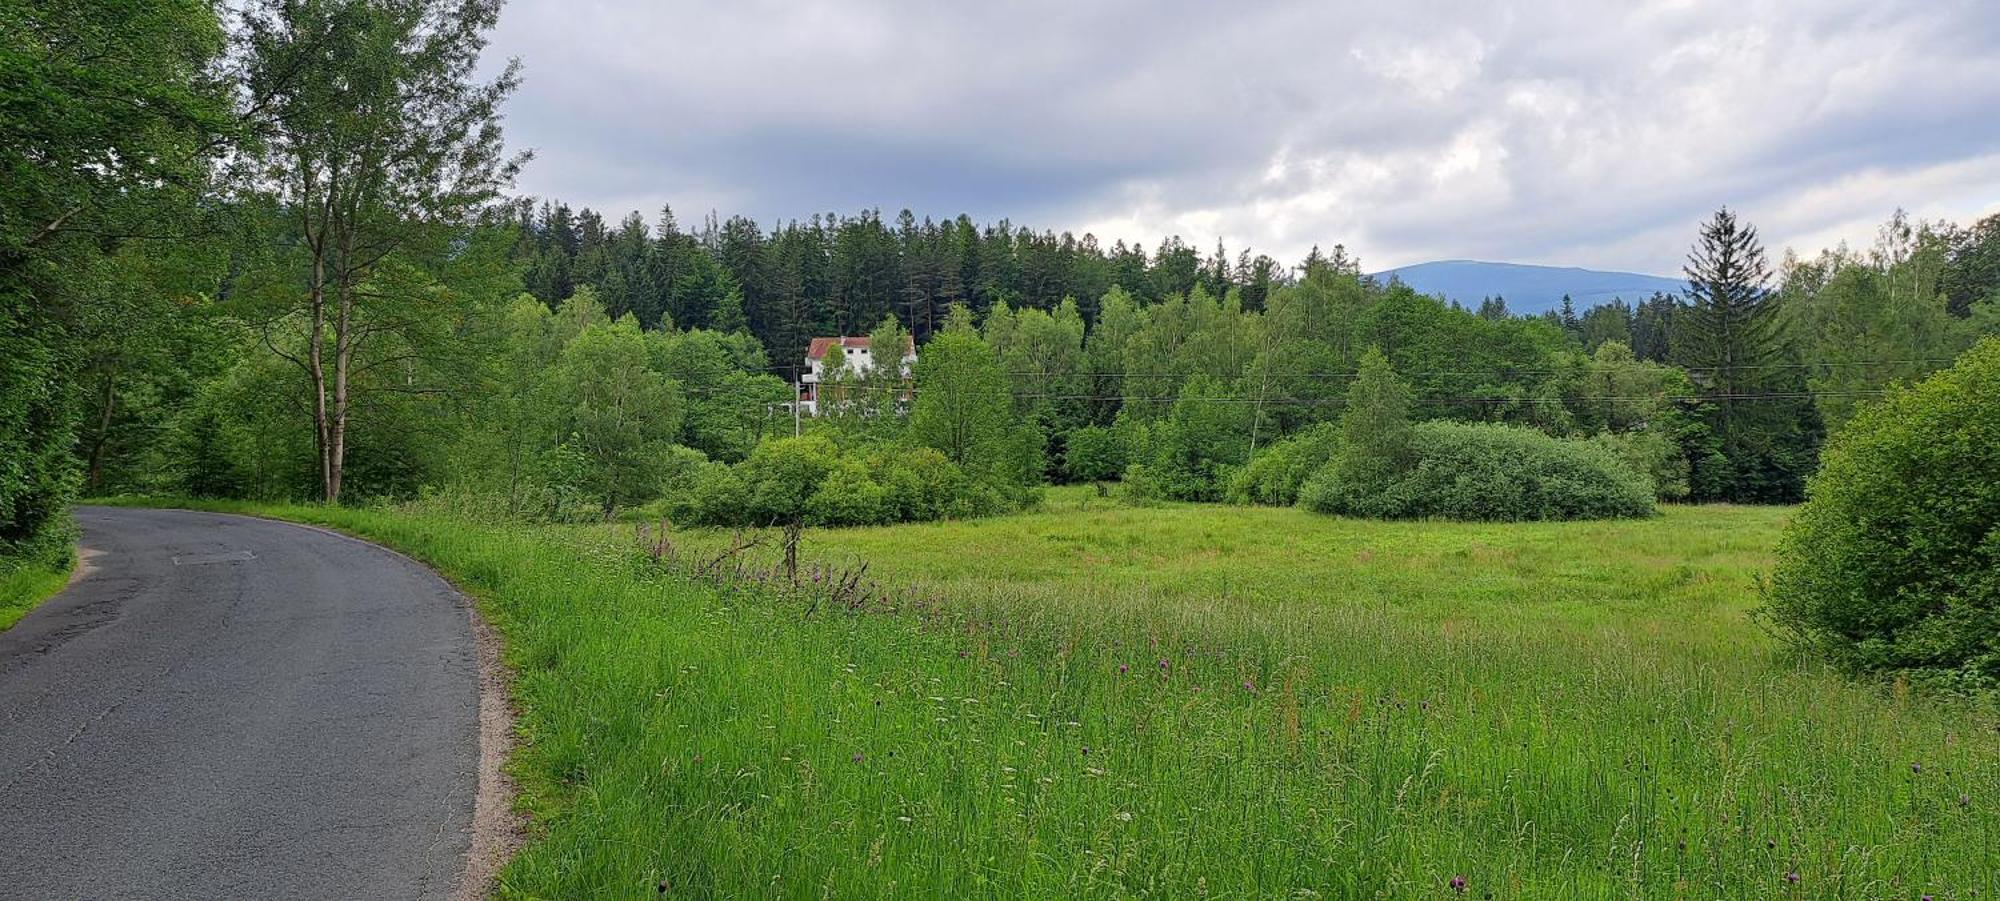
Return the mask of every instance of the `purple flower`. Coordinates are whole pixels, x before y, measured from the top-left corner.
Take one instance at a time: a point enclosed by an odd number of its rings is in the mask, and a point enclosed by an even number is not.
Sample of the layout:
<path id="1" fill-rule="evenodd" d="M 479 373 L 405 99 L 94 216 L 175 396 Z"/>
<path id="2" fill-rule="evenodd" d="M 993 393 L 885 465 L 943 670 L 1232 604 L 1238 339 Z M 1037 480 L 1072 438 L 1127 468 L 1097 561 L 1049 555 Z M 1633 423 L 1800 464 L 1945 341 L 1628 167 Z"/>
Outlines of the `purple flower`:
<path id="1" fill-rule="evenodd" d="M 1129 665 L 1121 663 L 1117 668 L 1118 672 L 1121 676 L 1129 673 Z"/>
<path id="2" fill-rule="evenodd" d="M 1921 763 L 1912 763 L 1911 768 L 1912 772 L 1920 775 L 1922 771 L 1922 767 Z"/>
<path id="3" fill-rule="evenodd" d="M 1450 881 L 1450 887 L 1454 892 L 1463 893 L 1468 889 L 1468 880 L 1462 875 L 1454 875 Z"/>
<path id="4" fill-rule="evenodd" d="M 1797 884 L 1800 880 L 1800 874 L 1795 870 L 1786 872 L 1785 881 L 1790 884 Z"/>
<path id="5" fill-rule="evenodd" d="M 1250 680 L 1245 680 L 1243 683 L 1243 687 L 1246 692 L 1254 693 L 1256 689 L 1253 682 Z"/>

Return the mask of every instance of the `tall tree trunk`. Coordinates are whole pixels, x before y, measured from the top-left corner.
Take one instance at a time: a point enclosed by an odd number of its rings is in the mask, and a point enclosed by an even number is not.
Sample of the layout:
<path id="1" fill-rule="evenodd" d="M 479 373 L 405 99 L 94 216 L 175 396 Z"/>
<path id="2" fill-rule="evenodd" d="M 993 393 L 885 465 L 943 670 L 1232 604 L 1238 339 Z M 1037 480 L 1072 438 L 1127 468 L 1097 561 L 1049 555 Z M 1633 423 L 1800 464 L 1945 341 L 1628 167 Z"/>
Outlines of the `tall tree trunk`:
<path id="1" fill-rule="evenodd" d="M 354 348 L 353 296 L 352 287 L 344 276 L 339 289 L 338 310 L 334 335 L 335 351 L 334 394 L 329 436 L 328 469 L 329 476 L 326 499 L 329 504 L 336 504 L 340 501 L 344 464 L 345 440 L 350 410 L 349 378 Z"/>
<path id="2" fill-rule="evenodd" d="M 313 391 L 313 411 L 316 447 L 320 471 L 322 499 L 330 502 L 335 499 L 334 474 L 331 464 L 331 428 L 327 400 L 327 380 L 324 363 L 325 317 L 325 262 L 316 248 L 309 294 L 311 325 L 308 349 L 308 369 Z"/>
<path id="3" fill-rule="evenodd" d="M 107 444 L 115 407 L 115 386 L 118 367 L 113 362 L 104 372 L 97 429 L 90 448 L 87 480 L 89 492 L 95 495 L 101 487 L 104 451 Z"/>

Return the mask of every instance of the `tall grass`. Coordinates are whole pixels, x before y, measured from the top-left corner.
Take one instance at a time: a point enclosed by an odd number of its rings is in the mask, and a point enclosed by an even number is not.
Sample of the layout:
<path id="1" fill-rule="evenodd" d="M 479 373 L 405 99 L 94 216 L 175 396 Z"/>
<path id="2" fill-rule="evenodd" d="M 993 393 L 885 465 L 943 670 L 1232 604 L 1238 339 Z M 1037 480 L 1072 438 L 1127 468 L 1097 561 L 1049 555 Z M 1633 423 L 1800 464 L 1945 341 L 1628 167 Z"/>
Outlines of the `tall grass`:
<path id="1" fill-rule="evenodd" d="M 1192 506 L 1126 510 L 1061 492 L 1048 512 L 991 520 L 808 534 L 807 557 L 864 561 L 892 596 L 943 598 L 930 612 L 804 614 L 804 606 L 752 585 L 718 589 L 662 570 L 633 550 L 629 527 L 512 528 L 415 513 L 295 508 L 272 512 L 346 528 L 426 558 L 474 590 L 510 645 L 525 742 L 514 764 L 540 832 L 503 875 L 503 894 L 526 897 L 787 896 L 1052 897 L 1151 894 L 1240 897 L 1450 894 L 1458 876 L 1472 897 L 1967 897 L 2000 891 L 2000 721 L 1990 706 L 1913 698 L 1895 689 L 1860 686 L 1780 656 L 1744 617 L 1784 511 L 1720 507 L 1679 509 L 1649 521 L 1519 525 L 1365 524 L 1290 511 Z M 679 540 L 711 548 L 721 537 L 693 534 Z"/>
<path id="2" fill-rule="evenodd" d="M 74 563 L 74 555 L 70 555 L 63 565 L 48 566 L 39 561 L 11 561 L 0 558 L 0 632 L 8 629 L 41 603 L 61 591 L 69 579 Z"/>

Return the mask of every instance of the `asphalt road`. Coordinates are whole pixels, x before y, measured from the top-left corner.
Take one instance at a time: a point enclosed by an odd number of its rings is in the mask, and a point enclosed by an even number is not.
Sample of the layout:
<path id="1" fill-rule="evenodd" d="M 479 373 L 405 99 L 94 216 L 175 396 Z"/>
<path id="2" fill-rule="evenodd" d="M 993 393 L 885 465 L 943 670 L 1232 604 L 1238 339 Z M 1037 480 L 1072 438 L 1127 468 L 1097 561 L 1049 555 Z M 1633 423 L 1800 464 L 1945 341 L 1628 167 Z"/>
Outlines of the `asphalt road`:
<path id="1" fill-rule="evenodd" d="M 478 671 L 466 602 L 436 575 L 385 549 L 329 533 L 251 518 L 179 511 L 85 508 L 77 512 L 93 571 L 0 635 L 0 898 L 330 898 L 385 899 L 446 897 L 457 887 L 468 849 L 478 762 Z"/>

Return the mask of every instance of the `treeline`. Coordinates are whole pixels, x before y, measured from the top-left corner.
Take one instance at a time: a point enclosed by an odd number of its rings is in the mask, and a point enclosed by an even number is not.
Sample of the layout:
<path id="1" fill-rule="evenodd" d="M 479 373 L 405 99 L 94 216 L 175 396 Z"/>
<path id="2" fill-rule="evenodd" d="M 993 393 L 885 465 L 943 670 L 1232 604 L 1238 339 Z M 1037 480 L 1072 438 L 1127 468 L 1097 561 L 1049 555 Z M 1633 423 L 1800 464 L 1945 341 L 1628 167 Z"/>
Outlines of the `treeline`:
<path id="1" fill-rule="evenodd" d="M 1217 297 L 1235 290 L 1249 310 L 1260 310 L 1271 291 L 1289 280 L 1292 273 L 1269 256 L 1243 251 L 1231 258 L 1221 245 L 1206 255 L 1175 237 L 1152 251 L 1119 240 L 1107 249 L 1093 236 L 1037 231 L 1005 221 L 980 226 L 964 215 L 940 221 L 904 210 L 891 222 L 872 210 L 849 216 L 823 214 L 766 229 L 747 217 L 707 217 L 698 229 L 684 230 L 670 208 L 663 208 L 652 225 L 636 211 L 612 226 L 600 213 L 556 202 L 521 199 L 508 210 L 521 238 L 515 252 L 527 292 L 554 306 L 582 286 L 590 286 L 614 316 L 630 312 L 644 328 L 670 326 L 752 330 L 781 368 L 798 365 L 812 336 L 862 335 L 886 317 L 895 317 L 922 343 L 938 330 L 952 305 L 964 305 L 980 318 L 996 306 L 1052 310 L 1065 299 L 1075 299 L 1087 320 L 1095 321 L 1097 299 L 1116 286 L 1143 304 L 1183 296 L 1198 287 Z M 1298 269 L 1352 269 L 1352 262 L 1338 245 L 1329 257 L 1314 249 Z"/>

